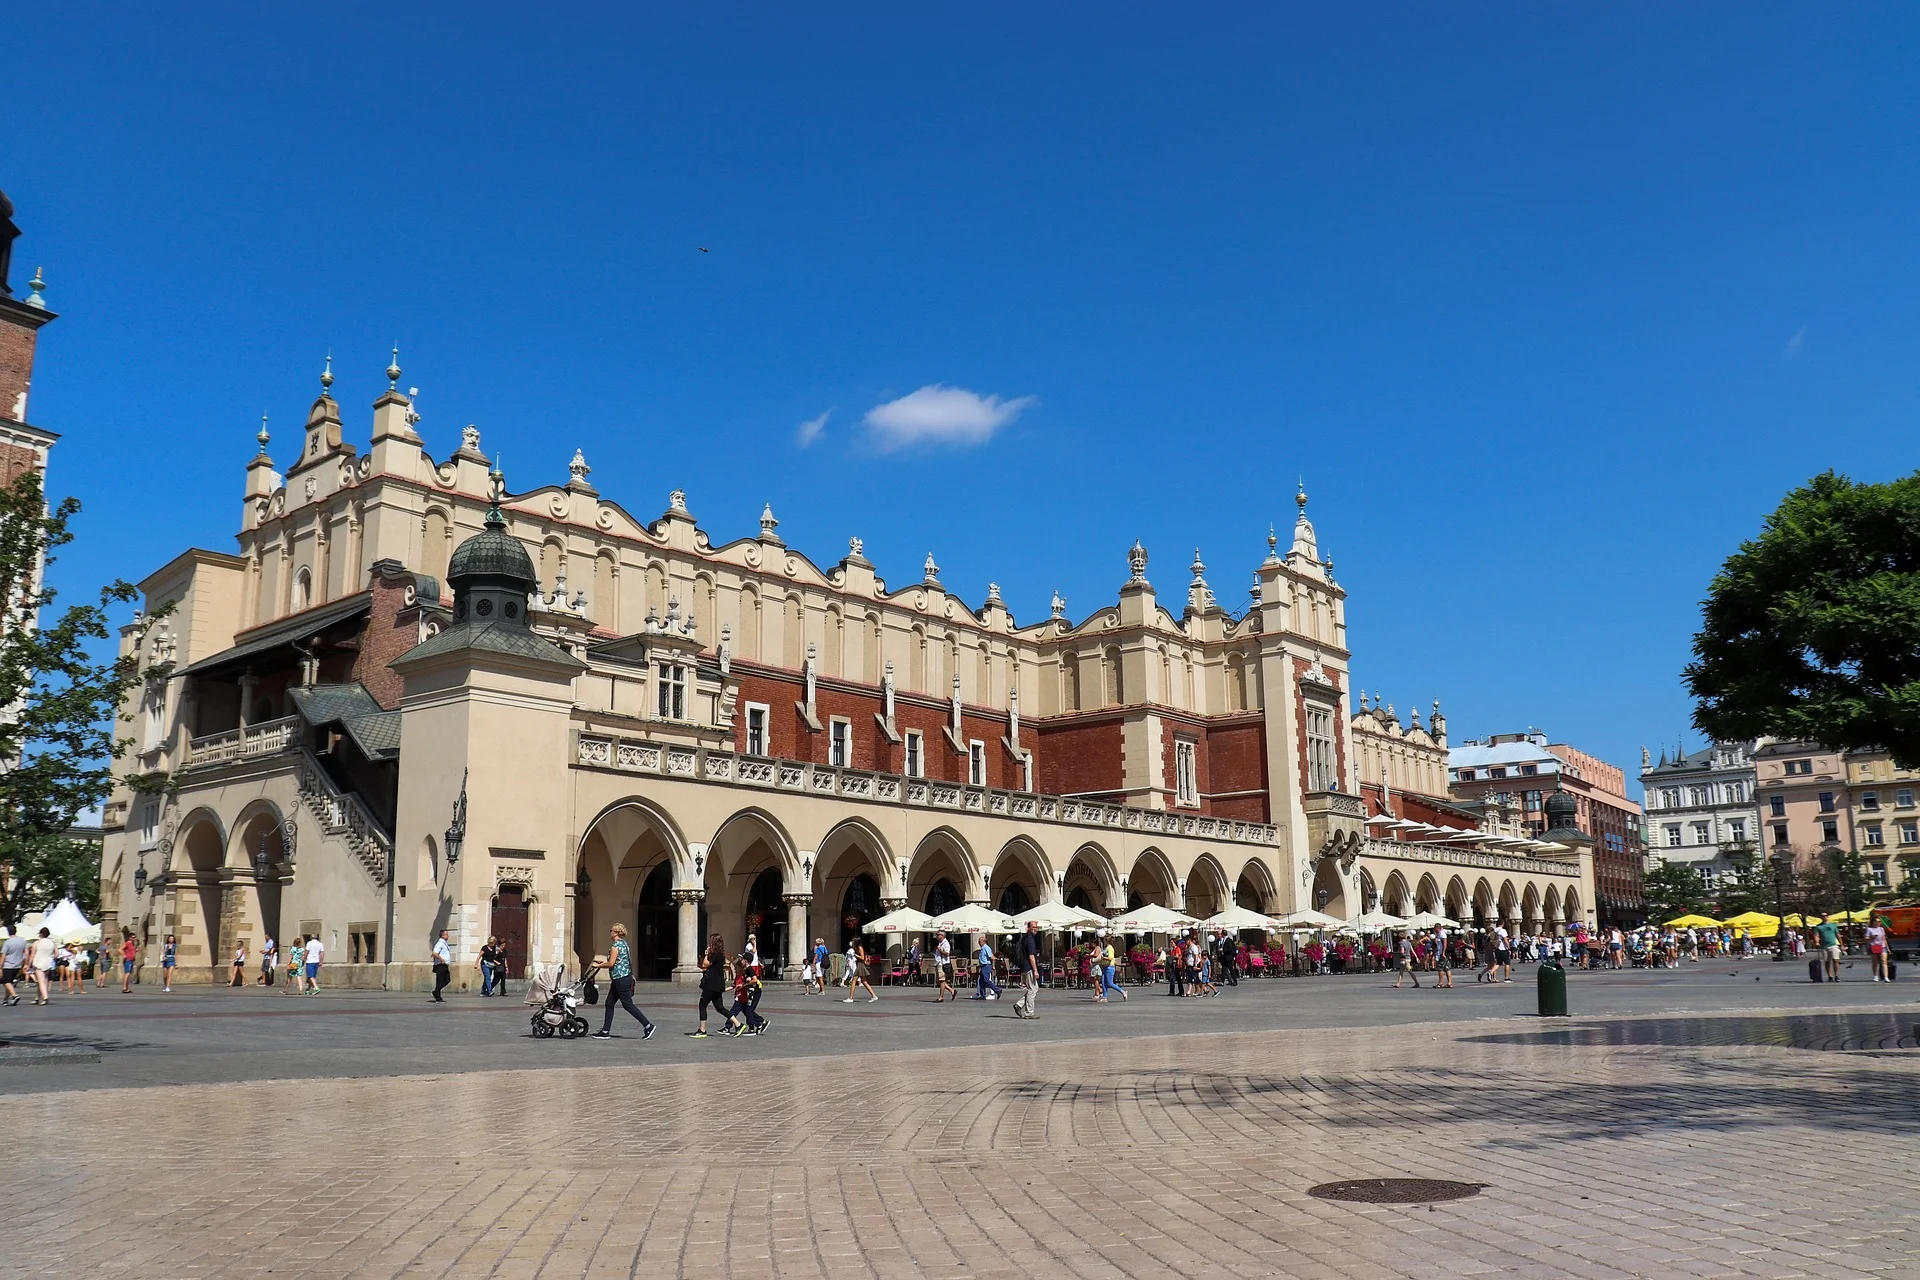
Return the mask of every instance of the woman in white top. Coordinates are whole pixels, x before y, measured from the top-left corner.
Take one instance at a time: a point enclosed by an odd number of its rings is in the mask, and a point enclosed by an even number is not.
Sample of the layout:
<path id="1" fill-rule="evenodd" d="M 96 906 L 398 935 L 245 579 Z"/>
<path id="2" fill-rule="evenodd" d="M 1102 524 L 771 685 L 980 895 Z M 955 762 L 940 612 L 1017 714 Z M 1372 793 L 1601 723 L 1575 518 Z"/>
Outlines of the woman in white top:
<path id="1" fill-rule="evenodd" d="M 1892 981 L 1888 967 L 1890 954 L 1883 918 L 1877 914 L 1872 916 L 1865 932 L 1865 939 L 1872 966 L 1872 981 Z"/>
<path id="2" fill-rule="evenodd" d="M 266 935 L 263 939 L 261 954 L 261 966 L 260 985 L 269 986 L 273 984 L 277 963 L 277 947 L 272 935 Z"/>
<path id="3" fill-rule="evenodd" d="M 36 1005 L 50 1004 L 49 991 L 49 976 L 54 966 L 56 944 L 50 936 L 48 929 L 43 927 L 30 946 L 29 963 L 39 994 Z"/>

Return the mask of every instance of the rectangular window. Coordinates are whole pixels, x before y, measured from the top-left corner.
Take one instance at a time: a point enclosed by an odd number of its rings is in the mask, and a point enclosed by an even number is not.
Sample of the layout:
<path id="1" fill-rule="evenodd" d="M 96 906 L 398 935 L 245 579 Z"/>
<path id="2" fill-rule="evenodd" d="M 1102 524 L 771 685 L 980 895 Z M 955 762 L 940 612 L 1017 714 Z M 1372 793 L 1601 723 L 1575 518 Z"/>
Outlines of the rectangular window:
<path id="1" fill-rule="evenodd" d="M 165 734 L 166 706 L 166 683 L 156 681 L 150 688 L 147 699 L 147 714 L 143 750 L 152 750 L 162 745 Z"/>
<path id="2" fill-rule="evenodd" d="M 1487 776 L 1490 778 L 1505 778 L 1507 774 L 1506 768 L 1490 768 Z"/>
<path id="3" fill-rule="evenodd" d="M 1520 766 L 1520 774 L 1523 776 L 1537 776 L 1538 770 L 1537 766 L 1532 764 L 1524 764 Z"/>
<path id="4" fill-rule="evenodd" d="M 1476 779 L 1476 772 L 1472 769 L 1463 769 L 1458 771 L 1458 780 L 1463 781 L 1472 781 Z"/>
<path id="5" fill-rule="evenodd" d="M 1880 802 L 1877 792 L 1870 791 L 1861 793 L 1860 801 L 1861 809 L 1867 812 L 1877 812 L 1880 808 Z"/>
<path id="6" fill-rule="evenodd" d="M 154 847 L 158 840 L 158 825 L 160 805 L 157 800 L 143 802 L 140 811 L 140 848 L 144 850 Z"/>
<path id="7" fill-rule="evenodd" d="M 1525 791 L 1525 808 L 1529 811 L 1543 811 L 1543 792 L 1536 790 Z"/>
<path id="8" fill-rule="evenodd" d="M 1692 807 L 1705 807 L 1711 803 L 1710 789 L 1702 785 L 1691 788 Z"/>
<path id="9" fill-rule="evenodd" d="M 686 718 L 686 668 L 679 664 L 669 663 L 660 665 L 658 684 L 658 716 L 663 719 L 682 720 Z"/>
<path id="10" fill-rule="evenodd" d="M 1776 795 L 1769 797 L 1769 806 L 1770 816 L 1777 818 L 1785 816 L 1786 812 L 1785 800 L 1783 796 Z"/>
<path id="11" fill-rule="evenodd" d="M 1872 847 L 1879 847 L 1884 845 L 1884 839 L 1882 827 L 1879 823 L 1866 824 L 1863 828 L 1865 844 Z"/>
<path id="12" fill-rule="evenodd" d="M 1789 775 L 1811 775 L 1813 771 L 1811 759 L 1790 760 L 1785 763 L 1785 773 Z"/>
<path id="13" fill-rule="evenodd" d="M 1664 829 L 1667 847 L 1679 847 L 1682 843 L 1682 828 L 1680 824 L 1676 823 L 1666 825 Z"/>
<path id="14" fill-rule="evenodd" d="M 1199 802 L 1197 786 L 1197 748 L 1195 742 L 1187 740 L 1175 740 L 1175 780 L 1176 804 L 1183 806 L 1197 806 Z"/>
<path id="15" fill-rule="evenodd" d="M 904 735 L 905 747 L 905 774 L 909 777 L 924 777 L 924 735 L 919 730 L 907 730 Z"/>
<path id="16" fill-rule="evenodd" d="M 1692 826 L 1693 840 L 1696 845 L 1707 845 L 1712 843 L 1711 826 L 1710 822 L 1694 822 Z"/>
<path id="17" fill-rule="evenodd" d="M 1904 821 L 1899 824 L 1899 836 L 1901 845 L 1911 845 L 1920 844 L 1920 822 L 1910 821 Z"/>
<path id="18" fill-rule="evenodd" d="M 1835 793 L 1828 791 L 1818 792 L 1819 811 L 1823 813 L 1831 813 L 1836 812 L 1835 799 Z"/>
<path id="19" fill-rule="evenodd" d="M 1705 888 L 1711 891 L 1716 887 L 1717 874 L 1715 868 L 1708 866 L 1700 866 L 1698 870 Z"/>
<path id="20" fill-rule="evenodd" d="M 1837 821 L 1833 819 L 1823 819 L 1821 823 L 1823 843 L 1837 843 L 1838 838 Z"/>
<path id="21" fill-rule="evenodd" d="M 1773 840 L 1774 845 L 1786 845 L 1790 843 L 1787 823 L 1777 823 L 1772 826 Z"/>
<path id="22" fill-rule="evenodd" d="M 1914 793 L 1912 789 L 1903 788 L 1897 790 L 1895 794 L 1896 808 L 1912 808 L 1914 804 Z"/>
<path id="23" fill-rule="evenodd" d="M 1331 708 L 1310 704 L 1306 708 L 1308 764 L 1308 791 L 1319 792 L 1332 790 L 1338 777 L 1335 765 L 1333 715 Z"/>
<path id="24" fill-rule="evenodd" d="M 851 723 L 843 719 L 835 719 L 830 722 L 830 764 L 837 768 L 849 768 L 851 753 Z"/>
<path id="25" fill-rule="evenodd" d="M 1727 802 L 1735 804 L 1743 803 L 1745 799 L 1745 784 L 1737 781 L 1727 785 Z"/>
<path id="26" fill-rule="evenodd" d="M 986 756 L 984 743 L 979 740 L 970 740 L 968 747 L 968 781 L 971 786 L 985 786 L 987 782 Z"/>
<path id="27" fill-rule="evenodd" d="M 1888 887 L 1888 866 L 1885 860 L 1876 860 L 1870 864 L 1869 871 L 1873 887 L 1880 889 Z"/>
<path id="28" fill-rule="evenodd" d="M 766 705 L 749 703 L 746 707 L 746 752 L 751 755 L 762 756 L 769 754 L 768 747 L 768 723 L 769 709 Z"/>
<path id="29" fill-rule="evenodd" d="M 1728 840 L 1733 843 L 1742 843 L 1746 842 L 1745 820 L 1737 818 L 1728 820 L 1726 825 Z"/>

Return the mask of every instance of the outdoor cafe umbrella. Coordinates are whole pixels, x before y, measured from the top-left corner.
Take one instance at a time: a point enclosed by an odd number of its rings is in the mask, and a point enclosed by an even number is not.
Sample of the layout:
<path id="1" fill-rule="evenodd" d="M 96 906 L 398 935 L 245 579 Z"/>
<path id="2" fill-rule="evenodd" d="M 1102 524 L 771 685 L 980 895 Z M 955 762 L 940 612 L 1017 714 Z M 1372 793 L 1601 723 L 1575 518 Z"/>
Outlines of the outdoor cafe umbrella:
<path id="1" fill-rule="evenodd" d="M 1665 922 L 1665 927 L 1680 928 L 1697 928 L 1720 927 L 1720 921 L 1698 914 L 1688 914 Z M 1788 923 L 1794 923 L 1794 917 L 1788 917 Z"/>
<path id="2" fill-rule="evenodd" d="M 1345 926 L 1361 933 L 1376 933 L 1391 929 L 1403 928 L 1407 923 L 1405 919 L 1376 909 L 1357 916 L 1345 922 Z"/>
<path id="3" fill-rule="evenodd" d="M 984 904 L 968 903 L 956 909 L 931 920 L 926 928 L 962 934 L 980 933 L 995 934 L 1009 934 L 1023 932 L 1022 926 L 1016 925 L 1010 915 L 987 908 Z"/>
<path id="4" fill-rule="evenodd" d="M 913 933 L 930 931 L 933 917 L 909 907 L 902 907 L 869 922 L 862 928 L 865 933 Z"/>
<path id="5" fill-rule="evenodd" d="M 1781 922 L 1779 917 L 1755 911 L 1750 911 L 1730 918 L 1722 923 L 1726 927 L 1745 930 L 1752 939 L 1760 940 L 1775 937 L 1779 930 Z"/>
<path id="6" fill-rule="evenodd" d="M 1166 933 L 1197 924 L 1197 918 L 1154 904 L 1148 904 L 1107 921 L 1107 927 L 1112 932 L 1132 934 L 1153 934 Z"/>
<path id="7" fill-rule="evenodd" d="M 1022 931 L 1029 922 L 1036 923 L 1043 932 L 1103 927 L 1107 924 L 1106 918 L 1094 912 L 1056 902 L 1044 902 L 1013 917 L 1013 922 Z"/>
<path id="8" fill-rule="evenodd" d="M 1200 922 L 1205 928 L 1234 932 L 1245 930 L 1271 930 L 1279 923 L 1272 918 L 1245 908 L 1234 905 Z"/>
<path id="9" fill-rule="evenodd" d="M 1278 922 L 1281 927 L 1297 931 L 1307 931 L 1339 928 L 1346 923 L 1342 920 L 1312 909 L 1305 909 L 1280 917 Z"/>
<path id="10" fill-rule="evenodd" d="M 1405 921 L 1403 927 L 1412 930 L 1424 930 L 1438 927 L 1459 928 L 1459 922 L 1429 910 L 1420 912 Z"/>
<path id="11" fill-rule="evenodd" d="M 100 937 L 100 927 L 88 921 L 79 907 L 70 899 L 64 898 L 51 910 L 40 923 L 48 929 L 49 936 L 60 941 L 98 941 Z"/>

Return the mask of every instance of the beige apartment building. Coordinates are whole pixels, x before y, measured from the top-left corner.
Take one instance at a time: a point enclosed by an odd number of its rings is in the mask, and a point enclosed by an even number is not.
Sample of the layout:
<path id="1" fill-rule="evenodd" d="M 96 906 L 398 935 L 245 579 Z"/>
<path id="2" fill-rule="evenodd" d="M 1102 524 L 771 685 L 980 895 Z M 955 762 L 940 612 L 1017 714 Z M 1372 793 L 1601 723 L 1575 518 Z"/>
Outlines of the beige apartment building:
<path id="1" fill-rule="evenodd" d="M 1110 913 L 1151 901 L 1206 916 L 1235 903 L 1278 914 L 1311 904 L 1351 916 L 1387 878 L 1530 929 L 1592 920 L 1592 855 L 1536 839 L 1457 829 L 1400 839 L 1360 795 L 1343 590 L 1321 555 L 1302 491 L 1291 538 L 1254 551 L 1252 600 L 1237 613 L 1216 600 L 1197 552 L 1170 598 L 1155 590 L 1140 543 L 1116 560 L 1117 593 L 1074 618 L 1056 596 L 1048 616 L 1015 620 L 995 585 L 973 602 L 946 588 L 933 556 L 903 582 L 888 582 L 854 536 L 837 562 L 817 561 L 786 545 L 770 508 L 746 537 L 712 537 L 677 489 L 649 520 L 600 493 L 579 450 L 554 481 L 511 494 L 470 426 L 444 459 L 430 455 L 395 356 L 364 453 L 347 440 L 328 372 L 282 475 L 264 425 L 245 471 L 234 550 L 182 549 L 141 583 L 150 607 L 174 606 L 135 656 L 149 677 L 131 705 L 132 769 L 170 776 L 171 789 L 116 793 L 107 810 L 102 894 L 106 923 L 152 944 L 177 933 L 185 980 L 211 980 L 239 944 L 308 933 L 324 941 L 333 981 L 405 986 L 423 982 L 432 937 L 449 929 L 464 974 L 489 934 L 505 940 L 511 968 L 579 962 L 621 921 L 633 932 L 639 976 L 688 978 L 709 931 L 797 965 L 813 936 L 837 946 L 883 910 L 988 903 L 1008 912 L 1054 900 Z M 1370 759 L 1433 786 L 1435 744 L 1374 735 Z"/>
<path id="2" fill-rule="evenodd" d="M 1849 753 L 1845 759 L 1851 848 L 1865 860 L 1867 873 L 1875 888 L 1898 888 L 1906 877 L 1902 859 L 1920 859 L 1920 805 L 1915 804 L 1920 792 L 1920 770 L 1898 768 L 1887 751 Z"/>
<path id="3" fill-rule="evenodd" d="M 1813 743 L 1761 740 L 1754 751 L 1756 789 L 1766 853 L 1791 852 L 1797 869 L 1811 866 L 1826 848 L 1846 848 L 1850 839 L 1850 805 L 1847 772 L 1842 754 Z"/>

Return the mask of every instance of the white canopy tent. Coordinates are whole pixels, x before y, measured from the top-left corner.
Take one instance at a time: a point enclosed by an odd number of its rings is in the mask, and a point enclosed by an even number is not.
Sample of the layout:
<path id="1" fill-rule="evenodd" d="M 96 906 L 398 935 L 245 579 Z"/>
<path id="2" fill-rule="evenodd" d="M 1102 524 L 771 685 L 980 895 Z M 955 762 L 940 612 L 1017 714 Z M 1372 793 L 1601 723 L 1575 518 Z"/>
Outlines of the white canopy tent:
<path id="1" fill-rule="evenodd" d="M 1437 927 L 1456 928 L 1460 927 L 1457 921 L 1430 911 L 1423 911 L 1407 919 L 1402 926 L 1410 930 L 1424 930 Z"/>
<path id="2" fill-rule="evenodd" d="M 1014 923 L 1013 917 L 976 903 L 968 903 L 950 912 L 932 919 L 927 927 L 932 930 L 944 930 L 951 933 L 969 934 L 973 933 L 1006 934 L 1024 932 L 1023 927 Z"/>
<path id="3" fill-rule="evenodd" d="M 1376 909 L 1359 915 L 1345 922 L 1343 927 L 1362 933 L 1375 933 L 1405 927 L 1405 919 Z"/>
<path id="4" fill-rule="evenodd" d="M 1344 925 L 1346 921 L 1312 909 L 1305 909 L 1279 917 L 1278 924 L 1283 928 L 1303 931 L 1307 930 L 1334 929 Z"/>
<path id="5" fill-rule="evenodd" d="M 70 899 L 63 899 L 40 921 L 40 927 L 47 928 L 51 937 L 63 941 L 97 942 L 101 936 L 100 926 L 87 920 L 77 904 Z"/>
<path id="6" fill-rule="evenodd" d="M 1012 922 L 1023 931 L 1028 922 L 1036 922 L 1043 931 L 1099 928 L 1107 925 L 1106 918 L 1092 911 L 1071 907 L 1059 902 L 1043 902 L 1038 905 L 1014 917 Z"/>

